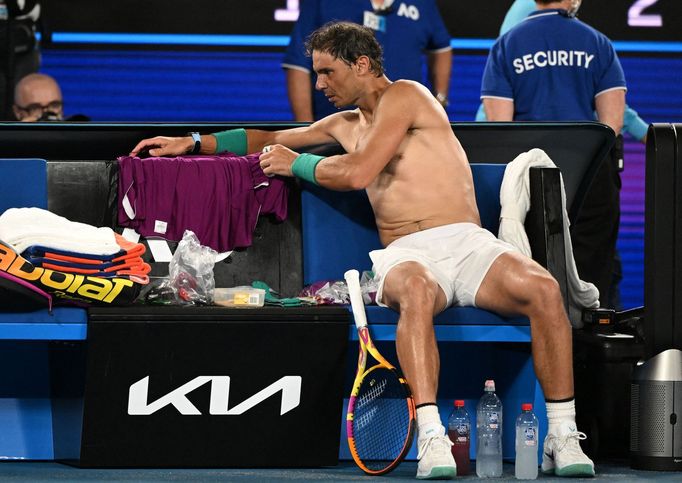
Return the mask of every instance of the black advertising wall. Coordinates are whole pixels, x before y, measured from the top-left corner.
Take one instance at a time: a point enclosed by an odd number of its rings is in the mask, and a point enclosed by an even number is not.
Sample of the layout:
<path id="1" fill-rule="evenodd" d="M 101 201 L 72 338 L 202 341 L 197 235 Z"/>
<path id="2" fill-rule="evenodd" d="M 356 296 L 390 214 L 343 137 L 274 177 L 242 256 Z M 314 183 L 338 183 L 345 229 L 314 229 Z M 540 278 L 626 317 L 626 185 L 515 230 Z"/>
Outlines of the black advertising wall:
<path id="1" fill-rule="evenodd" d="M 74 345 L 56 344 L 52 347 L 53 415 L 55 458 L 85 467 L 282 467 L 335 465 L 338 461 L 345 363 L 347 359 L 349 312 L 342 307 L 280 308 L 228 311 L 213 307 L 139 307 L 90 310 L 88 325 L 88 342 L 85 357 Z M 81 384 L 69 383 L 81 377 Z"/>
<path id="2" fill-rule="evenodd" d="M 90 0 L 43 0 L 43 17 L 48 31 L 73 32 L 177 33 L 194 34 L 253 34 L 288 35 L 293 25 L 289 19 L 301 3 L 297 0 L 196 0 L 189 2 L 174 0 L 119 0 L 111 2 L 94 2 Z M 682 2 L 675 0 L 585 0 L 580 10 L 580 18 L 615 40 L 682 40 L 682 31 L 678 23 L 682 15 Z M 462 0 L 437 0 L 439 8 L 452 36 L 458 38 L 497 38 L 500 25 L 513 0 L 489 0 L 485 2 L 473 2 Z M 403 3 L 409 4 L 409 0 L 396 0 L 396 4 Z"/>

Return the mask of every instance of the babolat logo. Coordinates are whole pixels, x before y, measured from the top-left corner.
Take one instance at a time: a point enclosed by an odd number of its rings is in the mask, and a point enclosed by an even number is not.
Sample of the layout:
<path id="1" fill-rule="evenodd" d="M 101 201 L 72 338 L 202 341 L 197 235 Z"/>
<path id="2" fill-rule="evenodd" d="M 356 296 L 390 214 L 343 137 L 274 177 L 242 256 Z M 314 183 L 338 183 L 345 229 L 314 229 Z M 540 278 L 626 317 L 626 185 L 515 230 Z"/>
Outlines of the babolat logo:
<path id="1" fill-rule="evenodd" d="M 186 396 L 196 389 L 210 382 L 211 386 L 210 399 L 208 413 L 212 415 L 240 415 L 277 393 L 281 391 L 281 400 L 280 415 L 283 415 L 297 407 L 300 403 L 302 377 L 298 376 L 285 376 L 229 409 L 230 376 L 199 376 L 152 402 L 148 402 L 149 375 L 129 386 L 128 414 L 144 416 L 150 415 L 168 405 L 173 405 L 181 415 L 201 415 L 202 413 Z"/>
<path id="2" fill-rule="evenodd" d="M 56 271 L 50 269 L 34 266 L 18 254 L 10 247 L 0 242 L 0 271 L 6 272 L 48 292 L 53 295 L 61 298 L 78 300 L 88 302 L 98 302 L 109 304 L 117 300 L 121 294 L 134 285 L 133 281 L 125 278 L 115 277 L 111 279 Z"/>

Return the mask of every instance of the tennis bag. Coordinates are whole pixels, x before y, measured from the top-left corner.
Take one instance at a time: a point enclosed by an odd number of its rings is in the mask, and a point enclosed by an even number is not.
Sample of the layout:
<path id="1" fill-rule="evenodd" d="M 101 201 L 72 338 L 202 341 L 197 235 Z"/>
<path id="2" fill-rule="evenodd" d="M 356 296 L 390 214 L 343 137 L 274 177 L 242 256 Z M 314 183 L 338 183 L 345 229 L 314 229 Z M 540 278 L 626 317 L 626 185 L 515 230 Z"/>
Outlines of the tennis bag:
<path id="1" fill-rule="evenodd" d="M 127 276 L 101 277 L 69 273 L 35 266 L 20 255 L 8 244 L 0 240 L 0 306 L 9 310 L 34 310 L 45 308 L 51 309 L 52 303 L 56 305 L 97 306 L 116 306 L 132 304 L 139 293 L 142 284 Z"/>

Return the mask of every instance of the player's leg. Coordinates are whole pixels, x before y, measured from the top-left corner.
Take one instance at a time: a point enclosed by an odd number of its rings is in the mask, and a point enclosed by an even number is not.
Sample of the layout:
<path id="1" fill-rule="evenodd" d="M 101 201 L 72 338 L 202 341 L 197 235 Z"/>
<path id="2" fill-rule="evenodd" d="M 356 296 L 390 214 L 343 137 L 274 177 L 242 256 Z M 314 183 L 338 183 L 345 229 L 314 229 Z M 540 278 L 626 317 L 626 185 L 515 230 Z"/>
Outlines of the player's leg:
<path id="1" fill-rule="evenodd" d="M 456 467 L 451 451 L 451 443 L 442 424 L 436 403 L 436 398 L 439 369 L 439 355 L 433 325 L 433 315 L 444 308 L 446 301 L 445 295 L 430 272 L 421 263 L 411 261 L 398 264 L 391 269 L 385 277 L 382 294 L 382 302 L 400 313 L 396 337 L 396 345 L 401 368 L 413 392 L 417 409 L 418 441 L 418 463 L 417 479 L 442 479 L 456 477 Z"/>
<path id="2" fill-rule="evenodd" d="M 548 434 L 545 440 L 542 468 L 544 472 L 555 473 L 560 476 L 594 476 L 594 464 L 582 451 L 578 442 L 586 436 L 577 430 L 575 423 L 575 409 L 573 395 L 572 330 L 566 314 L 558 283 L 548 272 L 532 260 L 516 252 L 506 252 L 499 256 L 492 264 L 481 284 L 476 296 L 477 306 L 505 314 L 522 314 L 530 318 L 534 368 L 547 400 Z"/>

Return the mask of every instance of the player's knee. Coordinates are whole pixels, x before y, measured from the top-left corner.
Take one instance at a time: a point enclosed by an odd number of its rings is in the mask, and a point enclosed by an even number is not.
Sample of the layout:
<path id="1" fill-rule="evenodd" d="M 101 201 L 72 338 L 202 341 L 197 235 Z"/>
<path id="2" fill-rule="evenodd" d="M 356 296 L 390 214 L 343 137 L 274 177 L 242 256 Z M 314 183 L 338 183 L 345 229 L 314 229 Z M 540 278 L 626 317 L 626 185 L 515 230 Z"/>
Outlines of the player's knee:
<path id="1" fill-rule="evenodd" d="M 400 283 L 400 304 L 402 308 L 414 304 L 418 304 L 430 307 L 432 306 L 437 294 L 437 285 L 435 281 L 429 274 L 422 270 L 405 274 Z"/>
<path id="2" fill-rule="evenodd" d="M 543 311 L 546 311 L 554 307 L 559 307 L 563 306 L 563 301 L 559 285 L 555 278 L 546 271 L 530 274 L 528 282 L 529 305 L 531 306 L 531 310 L 535 309 Z"/>

